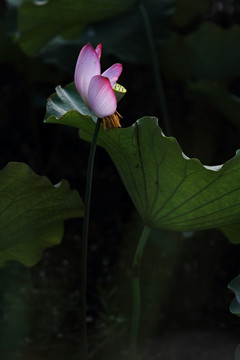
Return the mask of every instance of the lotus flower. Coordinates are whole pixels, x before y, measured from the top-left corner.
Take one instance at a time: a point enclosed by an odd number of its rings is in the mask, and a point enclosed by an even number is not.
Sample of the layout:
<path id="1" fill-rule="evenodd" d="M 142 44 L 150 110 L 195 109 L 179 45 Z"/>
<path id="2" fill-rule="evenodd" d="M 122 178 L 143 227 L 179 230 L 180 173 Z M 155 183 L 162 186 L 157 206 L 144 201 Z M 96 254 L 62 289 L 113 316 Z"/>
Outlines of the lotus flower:
<path id="1" fill-rule="evenodd" d="M 94 49 L 89 43 L 81 49 L 76 65 L 74 77 L 75 85 L 82 99 L 87 106 L 97 117 L 102 118 L 104 128 L 110 128 L 121 127 L 119 119 L 119 115 L 116 111 L 117 105 L 117 101 L 112 87 L 115 85 L 122 71 L 122 65 L 118 63 L 113 65 L 101 74 L 100 58 L 101 54 L 102 44 L 100 44 Z"/>

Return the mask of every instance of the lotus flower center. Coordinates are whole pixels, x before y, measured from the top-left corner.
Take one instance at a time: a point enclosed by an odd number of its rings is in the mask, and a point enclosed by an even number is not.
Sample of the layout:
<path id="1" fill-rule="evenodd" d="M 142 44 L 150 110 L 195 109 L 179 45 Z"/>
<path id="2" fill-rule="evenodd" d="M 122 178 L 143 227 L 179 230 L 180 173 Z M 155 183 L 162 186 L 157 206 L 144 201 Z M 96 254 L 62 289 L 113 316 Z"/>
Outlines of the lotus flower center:
<path id="1" fill-rule="evenodd" d="M 121 126 L 120 122 L 120 118 L 122 118 L 122 117 L 117 111 L 113 114 L 108 116 L 103 117 L 102 120 L 104 130 L 106 130 L 116 128 L 120 128 Z"/>

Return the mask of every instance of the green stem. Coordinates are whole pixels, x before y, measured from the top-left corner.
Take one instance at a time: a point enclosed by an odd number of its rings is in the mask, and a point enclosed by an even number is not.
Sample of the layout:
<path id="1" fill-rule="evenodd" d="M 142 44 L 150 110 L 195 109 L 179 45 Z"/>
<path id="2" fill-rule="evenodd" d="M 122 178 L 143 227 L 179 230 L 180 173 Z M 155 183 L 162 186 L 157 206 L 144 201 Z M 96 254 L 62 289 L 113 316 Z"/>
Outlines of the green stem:
<path id="1" fill-rule="evenodd" d="M 142 3 L 138 5 L 142 16 L 146 33 L 149 46 L 151 55 L 152 64 L 154 75 L 156 86 L 156 88 L 160 103 L 162 118 L 163 118 L 163 122 L 167 135 L 171 135 L 171 129 L 168 111 L 166 101 L 163 85 L 161 75 L 159 69 L 159 65 L 158 58 L 156 50 L 152 31 L 150 22 L 149 17 L 146 10 L 144 5 Z"/>
<path id="2" fill-rule="evenodd" d="M 101 119 L 98 119 L 96 124 L 89 155 L 87 174 L 86 184 L 85 201 L 85 211 L 83 223 L 82 242 L 81 265 L 81 285 L 80 304 L 81 318 L 80 355 L 80 360 L 88 360 L 87 339 L 86 313 L 86 300 L 87 278 L 87 261 L 88 239 L 89 221 L 90 207 L 91 197 L 92 181 L 93 169 L 96 147 L 97 139 L 101 123 Z"/>
<path id="3" fill-rule="evenodd" d="M 132 305 L 131 333 L 130 334 L 130 349 L 132 357 L 135 357 L 137 352 L 137 343 L 139 324 L 140 321 L 141 307 L 140 280 L 140 274 L 142 257 L 145 246 L 151 230 L 151 227 L 145 226 L 142 232 L 133 261 L 132 287 L 133 296 Z"/>

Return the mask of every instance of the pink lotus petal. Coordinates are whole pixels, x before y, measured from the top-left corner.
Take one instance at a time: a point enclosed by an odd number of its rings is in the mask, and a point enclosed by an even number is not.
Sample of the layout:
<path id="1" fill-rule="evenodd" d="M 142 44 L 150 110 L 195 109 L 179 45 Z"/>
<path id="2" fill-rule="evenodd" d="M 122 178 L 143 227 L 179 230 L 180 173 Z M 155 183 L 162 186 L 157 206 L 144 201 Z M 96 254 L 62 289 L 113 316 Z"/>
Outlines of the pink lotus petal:
<path id="1" fill-rule="evenodd" d="M 113 65 L 101 74 L 103 75 L 101 76 L 107 77 L 110 81 L 112 87 L 114 86 L 118 79 L 121 73 L 123 68 L 121 64 L 119 63 L 117 63 Z"/>
<path id="2" fill-rule="evenodd" d="M 75 85 L 79 93 L 86 105 L 88 105 L 88 89 L 91 78 L 96 75 L 100 75 L 100 64 L 98 56 L 96 52 L 92 46 L 89 43 L 83 47 L 80 52 L 76 65 L 74 77 Z"/>
<path id="3" fill-rule="evenodd" d="M 102 43 L 101 43 L 99 44 L 98 44 L 95 50 L 97 55 L 100 61 L 102 49 Z"/>
<path id="4" fill-rule="evenodd" d="M 113 90 L 111 85 L 109 79 L 100 75 L 97 75 L 92 78 L 89 85 L 88 98 L 88 102 L 91 110 L 100 118 L 102 118 L 106 116 L 111 115 L 116 111 L 117 105 L 116 97 Z"/>

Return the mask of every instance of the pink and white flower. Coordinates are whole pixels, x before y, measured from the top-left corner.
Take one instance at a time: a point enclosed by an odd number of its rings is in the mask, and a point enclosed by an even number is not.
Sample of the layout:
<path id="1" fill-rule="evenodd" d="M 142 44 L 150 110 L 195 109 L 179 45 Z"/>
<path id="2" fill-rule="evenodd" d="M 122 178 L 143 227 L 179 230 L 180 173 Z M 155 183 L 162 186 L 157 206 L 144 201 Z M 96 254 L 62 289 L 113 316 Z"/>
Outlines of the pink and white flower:
<path id="1" fill-rule="evenodd" d="M 113 65 L 101 74 L 100 58 L 101 54 L 102 44 L 100 44 L 94 49 L 89 43 L 81 49 L 76 65 L 74 77 L 75 85 L 84 102 L 93 113 L 98 117 L 103 119 L 103 124 L 105 128 L 120 127 L 119 117 L 116 111 L 117 103 L 116 97 L 112 88 L 117 81 L 122 71 L 122 65 L 118 63 Z"/>

